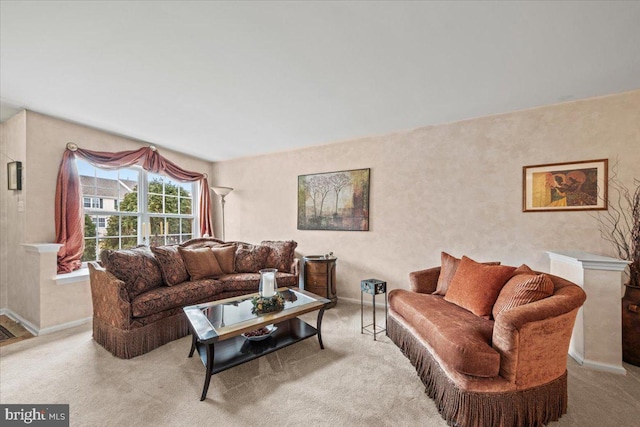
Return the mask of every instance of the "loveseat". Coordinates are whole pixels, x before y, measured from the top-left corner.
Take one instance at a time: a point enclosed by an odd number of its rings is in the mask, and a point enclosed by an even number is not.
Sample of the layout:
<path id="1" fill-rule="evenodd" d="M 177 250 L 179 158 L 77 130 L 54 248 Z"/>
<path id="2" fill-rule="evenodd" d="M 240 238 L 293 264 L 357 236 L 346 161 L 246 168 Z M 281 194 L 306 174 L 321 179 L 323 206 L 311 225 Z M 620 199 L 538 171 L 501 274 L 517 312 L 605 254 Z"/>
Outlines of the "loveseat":
<path id="1" fill-rule="evenodd" d="M 466 257 L 459 259 L 442 252 L 442 266 L 410 273 L 410 290 L 396 289 L 389 292 L 388 335 L 412 363 L 443 418 L 451 425 L 477 427 L 512 426 L 527 427 L 544 425 L 560 418 L 567 410 L 567 353 L 576 315 L 587 296 L 580 287 L 559 277 L 533 271 L 525 265 L 516 268 L 492 263 L 480 264 Z"/>
<path id="2" fill-rule="evenodd" d="M 93 309 L 93 337 L 98 343 L 118 358 L 131 358 L 148 352 L 164 344 L 187 335 L 189 331 L 186 317 L 183 311 L 184 306 L 258 292 L 260 274 L 258 270 L 265 268 L 277 268 L 276 280 L 279 286 L 298 287 L 299 277 L 299 262 L 295 255 L 296 241 L 264 241 L 257 245 L 241 242 L 226 242 L 212 238 L 198 238 L 176 245 L 153 247 L 141 246 L 133 249 L 105 250 L 101 252 L 100 263 L 93 262 L 89 264 Z"/>

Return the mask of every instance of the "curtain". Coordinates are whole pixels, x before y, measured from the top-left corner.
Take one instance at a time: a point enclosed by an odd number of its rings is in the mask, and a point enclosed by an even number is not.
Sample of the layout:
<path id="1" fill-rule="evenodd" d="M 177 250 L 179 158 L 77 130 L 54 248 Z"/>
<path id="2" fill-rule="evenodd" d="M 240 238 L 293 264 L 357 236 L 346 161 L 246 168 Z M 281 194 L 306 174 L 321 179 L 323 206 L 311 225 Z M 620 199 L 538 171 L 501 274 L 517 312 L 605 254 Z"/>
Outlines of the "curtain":
<path id="1" fill-rule="evenodd" d="M 136 150 L 112 153 L 88 150 L 79 148 L 72 144 L 68 144 L 62 159 L 58 174 L 55 199 L 55 209 L 56 243 L 63 244 L 58 253 L 58 273 L 66 273 L 76 270 L 81 266 L 84 247 L 84 218 L 82 204 L 82 193 L 78 171 L 75 161 L 77 156 L 97 167 L 108 169 L 115 169 L 137 165 L 152 173 L 161 173 L 182 182 L 200 182 L 199 210 L 201 235 L 213 235 L 213 231 L 210 213 L 210 193 L 206 174 L 187 171 L 160 155 L 154 147 L 146 147 Z"/>

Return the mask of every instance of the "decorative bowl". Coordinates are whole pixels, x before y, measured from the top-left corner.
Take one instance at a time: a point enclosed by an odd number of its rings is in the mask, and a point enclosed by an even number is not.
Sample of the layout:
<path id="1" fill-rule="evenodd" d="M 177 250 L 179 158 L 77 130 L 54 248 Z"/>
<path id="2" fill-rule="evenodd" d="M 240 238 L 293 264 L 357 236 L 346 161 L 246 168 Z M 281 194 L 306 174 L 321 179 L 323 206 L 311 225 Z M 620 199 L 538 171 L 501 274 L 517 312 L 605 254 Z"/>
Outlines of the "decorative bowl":
<path id="1" fill-rule="evenodd" d="M 250 332 L 244 333 L 241 335 L 248 340 L 253 341 L 261 341 L 266 339 L 272 335 L 278 328 L 275 325 L 271 324 Z"/>

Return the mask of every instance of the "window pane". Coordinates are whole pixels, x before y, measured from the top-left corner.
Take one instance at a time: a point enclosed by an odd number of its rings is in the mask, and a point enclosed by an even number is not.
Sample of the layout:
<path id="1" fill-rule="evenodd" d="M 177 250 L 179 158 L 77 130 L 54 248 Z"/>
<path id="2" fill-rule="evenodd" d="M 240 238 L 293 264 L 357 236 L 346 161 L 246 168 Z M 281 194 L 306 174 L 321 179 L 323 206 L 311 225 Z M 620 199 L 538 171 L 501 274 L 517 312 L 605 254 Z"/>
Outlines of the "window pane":
<path id="1" fill-rule="evenodd" d="M 118 210 L 122 212 L 138 212 L 138 195 L 137 191 L 135 192 L 129 192 L 123 195 L 121 194 L 121 198 L 117 200 L 117 203 L 114 203 L 114 210 Z M 137 185 L 135 188 L 137 189 Z"/>
<path id="2" fill-rule="evenodd" d="M 123 237 L 121 240 L 121 248 L 132 248 L 137 246 L 137 237 Z"/>
<path id="3" fill-rule="evenodd" d="M 97 259 L 96 248 L 96 241 L 95 237 L 93 238 L 85 238 L 85 247 L 81 261 L 83 262 L 94 261 Z"/>
<path id="4" fill-rule="evenodd" d="M 121 218 L 121 236 L 137 236 L 138 220 L 137 216 L 123 215 Z"/>
<path id="5" fill-rule="evenodd" d="M 181 233 L 187 233 L 191 234 L 192 232 L 192 224 L 193 220 L 191 219 L 181 219 L 182 228 Z"/>
<path id="6" fill-rule="evenodd" d="M 166 244 L 176 244 L 181 243 L 179 236 L 173 235 L 175 236 L 167 236 L 166 240 Z"/>
<path id="7" fill-rule="evenodd" d="M 164 208 L 164 213 L 175 214 L 179 213 L 178 212 L 178 198 L 177 196 L 173 196 L 167 195 L 164 200 L 165 205 Z"/>
<path id="8" fill-rule="evenodd" d="M 100 251 L 107 249 L 119 249 L 119 240 L 121 240 L 117 237 L 112 237 L 108 238 L 99 238 L 98 240 L 98 244 Z"/>
<path id="9" fill-rule="evenodd" d="M 161 246 L 165 244 L 164 240 L 164 236 L 160 236 L 152 235 L 149 240 L 149 246 Z"/>
<path id="10" fill-rule="evenodd" d="M 168 234 L 180 234 L 180 219 L 176 218 L 167 218 L 168 232 Z"/>

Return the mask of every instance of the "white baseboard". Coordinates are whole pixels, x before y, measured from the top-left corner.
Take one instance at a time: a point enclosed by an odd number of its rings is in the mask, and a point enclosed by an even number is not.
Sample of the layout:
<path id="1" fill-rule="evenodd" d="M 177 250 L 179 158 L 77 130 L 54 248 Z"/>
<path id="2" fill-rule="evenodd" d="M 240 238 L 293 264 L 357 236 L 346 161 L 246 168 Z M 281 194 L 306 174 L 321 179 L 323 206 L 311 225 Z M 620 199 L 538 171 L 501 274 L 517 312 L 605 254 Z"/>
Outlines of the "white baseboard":
<path id="1" fill-rule="evenodd" d="M 572 351 L 569 351 L 569 355 L 581 365 L 587 368 L 601 371 L 610 372 L 623 375 L 627 373 L 625 368 L 621 366 L 610 364 L 592 361 L 584 358 Z"/>
<path id="2" fill-rule="evenodd" d="M 44 335 L 81 325 L 92 321 L 92 317 L 90 317 L 45 328 L 41 329 L 14 312 L 7 308 L 2 308 L 0 311 L 0 315 L 4 314 L 11 319 L 21 325 L 30 332 L 34 336 Z"/>

